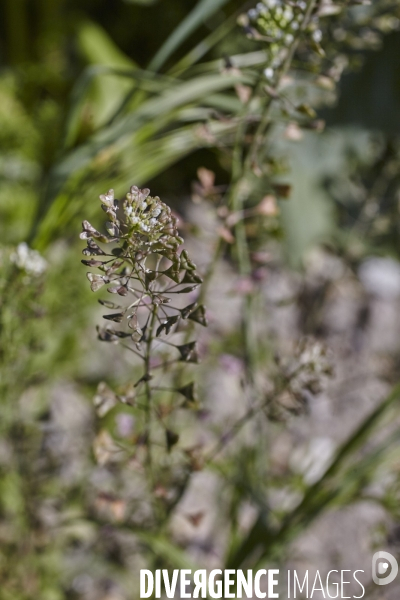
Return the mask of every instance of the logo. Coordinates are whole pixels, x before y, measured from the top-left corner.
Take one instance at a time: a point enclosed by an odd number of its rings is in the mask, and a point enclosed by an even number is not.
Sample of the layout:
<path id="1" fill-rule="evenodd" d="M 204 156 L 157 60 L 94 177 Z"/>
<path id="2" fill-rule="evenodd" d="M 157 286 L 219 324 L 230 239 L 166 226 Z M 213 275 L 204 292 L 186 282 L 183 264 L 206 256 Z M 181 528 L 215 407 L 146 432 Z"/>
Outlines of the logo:
<path id="1" fill-rule="evenodd" d="M 398 565 L 397 561 L 394 556 L 387 552 L 383 551 L 378 551 L 380 552 L 375 553 L 372 560 L 372 577 L 375 584 L 380 585 L 386 585 L 392 582 L 396 577 L 398 573 Z"/>

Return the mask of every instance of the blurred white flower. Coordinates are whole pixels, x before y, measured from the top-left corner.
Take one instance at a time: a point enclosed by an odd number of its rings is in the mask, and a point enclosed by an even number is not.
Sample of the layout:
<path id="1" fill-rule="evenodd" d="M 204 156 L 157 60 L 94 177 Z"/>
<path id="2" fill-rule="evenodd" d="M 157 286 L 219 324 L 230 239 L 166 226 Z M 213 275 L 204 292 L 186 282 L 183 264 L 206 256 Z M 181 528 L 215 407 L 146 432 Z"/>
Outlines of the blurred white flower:
<path id="1" fill-rule="evenodd" d="M 312 35 L 313 39 L 316 43 L 320 43 L 322 40 L 322 34 L 321 30 L 318 29 L 314 31 Z"/>
<path id="2" fill-rule="evenodd" d="M 289 6 L 285 8 L 283 12 L 283 17 L 286 21 L 290 22 L 293 18 L 294 14 L 292 8 Z"/>
<path id="3" fill-rule="evenodd" d="M 29 248 L 29 247 L 24 241 L 17 246 L 16 251 L 10 256 L 10 260 L 21 270 L 25 270 L 27 274 L 38 276 L 42 274 L 47 269 L 47 261 L 42 257 L 38 251 Z"/>
<path id="4" fill-rule="evenodd" d="M 358 271 L 359 277 L 363 285 L 368 292 L 379 297 L 384 298 L 392 299 L 400 297 L 400 263 L 395 259 L 388 257 L 368 257 L 361 265 Z"/>
<path id="5" fill-rule="evenodd" d="M 267 79 L 273 79 L 274 75 L 274 70 L 270 67 L 269 67 L 264 70 L 264 74 Z"/>

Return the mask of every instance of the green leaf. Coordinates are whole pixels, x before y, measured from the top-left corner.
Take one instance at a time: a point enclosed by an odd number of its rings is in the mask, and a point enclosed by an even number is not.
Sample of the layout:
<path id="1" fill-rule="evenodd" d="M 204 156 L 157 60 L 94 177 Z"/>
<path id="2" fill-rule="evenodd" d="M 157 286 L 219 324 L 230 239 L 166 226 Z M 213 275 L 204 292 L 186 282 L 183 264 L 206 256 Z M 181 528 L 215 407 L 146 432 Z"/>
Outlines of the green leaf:
<path id="1" fill-rule="evenodd" d="M 174 80 L 132 67 L 114 67 L 107 65 L 95 64 L 87 67 L 78 79 L 71 92 L 69 108 L 64 129 L 63 141 L 61 145 L 62 149 L 66 150 L 72 146 L 76 139 L 83 118 L 82 113 L 85 106 L 90 103 L 91 112 L 100 113 L 98 104 L 104 103 L 101 97 L 103 93 L 110 97 L 110 88 L 113 88 L 113 102 L 107 108 L 107 116 L 114 116 L 116 112 L 120 113 L 120 108 L 127 105 L 127 99 L 131 98 L 133 89 L 143 92 L 158 93 L 171 86 Z M 101 120 L 97 114 L 95 123 Z M 116 80 L 121 81 L 121 85 Z M 101 81 L 96 82 L 97 78 Z"/>
<path id="2" fill-rule="evenodd" d="M 211 94 L 231 87 L 247 78 L 243 76 L 221 75 L 206 75 L 177 85 L 172 89 L 168 89 L 156 97 L 148 99 L 133 113 L 122 117 L 112 125 L 101 130 L 87 143 L 67 155 L 53 170 L 50 180 L 50 188 L 57 190 L 67 179 L 79 169 L 86 167 L 97 154 L 107 147 L 117 142 L 119 143 L 128 136 L 133 134 L 148 124 L 152 125 L 146 135 L 146 128 L 141 133 L 140 138 L 146 137 L 157 132 L 158 128 L 153 120 L 163 118 L 161 126 L 165 126 L 169 120 L 177 116 L 174 111 L 193 102 L 198 103 Z"/>
<path id="3" fill-rule="evenodd" d="M 267 52 L 258 50 L 260 51 L 248 52 L 236 55 L 233 55 L 229 57 L 230 62 L 234 67 L 239 69 L 255 67 L 260 67 L 269 61 L 268 54 Z M 221 72 L 226 66 L 226 59 L 221 58 L 210 61 L 201 63 L 193 67 L 190 71 L 191 76 L 209 73 Z M 176 77 L 175 70 L 172 74 Z"/>
<path id="4" fill-rule="evenodd" d="M 159 70 L 173 53 L 191 34 L 216 12 L 229 1 L 227 0 L 200 0 L 196 6 L 174 31 L 161 47 L 156 54 L 150 63 L 149 68 L 155 71 Z"/>
<path id="5" fill-rule="evenodd" d="M 80 25 L 78 32 L 78 42 L 79 48 L 88 62 L 95 64 L 103 65 L 121 68 L 131 68 L 136 66 L 135 62 L 124 54 L 113 41 L 103 28 L 96 23 L 87 20 Z"/>
<path id="6" fill-rule="evenodd" d="M 181 127 L 155 139 L 140 140 L 140 131 L 118 149 L 114 148 L 114 157 L 120 156 L 118 176 L 114 173 L 109 178 L 101 173 L 88 187 L 85 178 L 91 158 L 88 154 L 88 147 L 78 149 L 70 154 L 68 159 L 56 166 L 52 173 L 48 186 L 46 204 L 38 214 L 30 238 L 36 247 L 43 250 L 52 240 L 59 230 L 67 228 L 70 223 L 81 214 L 82 205 L 88 217 L 95 214 L 96 204 L 93 199 L 111 187 L 115 188 L 117 195 L 126 191 L 134 181 L 138 186 L 159 174 L 172 164 L 195 149 L 211 146 L 213 137 L 220 139 L 235 128 L 234 122 L 221 122 L 217 121 L 207 124 L 207 135 L 200 129 L 198 124 Z"/>
<path id="7" fill-rule="evenodd" d="M 176 74 L 184 72 L 198 61 L 231 32 L 236 27 L 239 11 L 229 17 L 218 27 L 212 31 L 213 32 L 203 39 L 170 70 L 170 74 Z"/>
<path id="8" fill-rule="evenodd" d="M 82 107 L 83 98 L 90 99 L 90 105 L 91 119 L 94 127 L 104 124 L 120 104 L 132 86 L 132 82 L 125 78 L 117 77 L 110 71 L 101 71 L 97 69 L 87 72 L 74 93 L 73 117 L 69 121 L 66 136 L 67 145 L 73 142 L 77 127 L 77 109 Z M 83 57 L 89 64 L 117 69 L 134 69 L 137 65 L 119 49 L 105 31 L 99 25 L 89 21 L 85 21 L 80 26 L 77 37 L 78 47 Z"/>
<path id="9" fill-rule="evenodd" d="M 189 569 L 194 571 L 199 568 L 197 565 L 188 558 L 188 553 L 170 541 L 170 538 L 165 537 L 160 533 L 152 533 L 141 531 L 139 532 L 135 531 L 135 534 L 140 541 L 147 546 L 149 550 L 164 561 L 171 565 L 172 568 Z"/>

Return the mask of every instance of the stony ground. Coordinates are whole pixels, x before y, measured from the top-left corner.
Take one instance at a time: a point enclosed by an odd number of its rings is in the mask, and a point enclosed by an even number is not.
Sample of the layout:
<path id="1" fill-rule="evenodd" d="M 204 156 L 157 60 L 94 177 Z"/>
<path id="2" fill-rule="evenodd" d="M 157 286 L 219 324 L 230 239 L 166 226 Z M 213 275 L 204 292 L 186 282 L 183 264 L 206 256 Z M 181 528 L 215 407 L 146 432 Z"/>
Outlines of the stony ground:
<path id="1" fill-rule="evenodd" d="M 307 408 L 300 416 L 288 418 L 283 426 L 271 425 L 269 447 L 271 468 L 279 473 L 291 472 L 302 477 L 305 483 L 312 484 L 322 475 L 336 450 L 389 391 L 395 380 L 400 351 L 400 265 L 390 258 L 371 258 L 364 261 L 357 273 L 352 272 L 341 260 L 322 250 L 315 250 L 308 256 L 305 272 L 301 274 L 282 268 L 279 257 L 271 253 L 271 259 L 264 267 L 261 299 L 265 316 L 259 324 L 259 334 L 274 340 L 274 346 L 284 356 L 291 353 L 300 339 L 306 336 L 322 340 L 328 348 L 334 374 L 321 391 L 307 397 Z M 393 524 L 379 504 L 369 499 L 361 499 L 344 509 L 328 511 L 314 521 L 292 544 L 288 552 L 291 560 L 281 570 L 296 569 L 299 573 L 319 570 L 323 578 L 330 569 L 364 569 L 364 582 L 370 579 L 371 558 L 376 549 L 389 549 L 395 554 Z M 101 464 L 93 471 L 90 466 L 90 446 L 94 424 L 93 410 L 86 399 L 68 382 L 61 382 L 52 392 L 51 417 L 47 435 L 47 443 L 60 469 L 61 480 L 67 488 L 89 476 L 93 490 L 111 490 L 114 479 Z M 186 547 L 189 556 L 208 568 L 220 566 L 226 544 L 226 533 L 219 517 L 224 491 L 220 478 L 215 471 L 201 471 L 193 475 L 190 486 L 176 509 L 170 527 L 170 536 Z M 187 436 L 205 448 L 211 447 L 226 426 L 235 421 L 245 410 L 241 385 L 244 365 L 230 353 L 218 357 L 201 372 L 201 384 L 206 412 L 201 426 L 190 430 Z M 206 349 L 211 335 L 227 336 L 236 328 L 241 315 L 244 285 L 226 262 L 217 268 L 214 281 L 218 283 L 208 302 L 210 328 L 201 343 Z M 78 551 L 65 558 L 71 574 L 79 567 L 83 573 L 72 584 L 80 598 L 87 600 L 117 600 L 125 597 L 117 583 L 108 576 L 102 579 L 101 566 L 90 567 L 90 557 Z M 112 369 L 119 369 L 122 377 L 127 371 L 129 362 L 113 361 L 112 350 L 103 346 L 91 350 L 87 367 L 94 378 L 107 377 Z M 191 245 L 200 268 L 208 262 L 213 229 L 212 216 L 195 206 L 191 219 L 202 219 L 204 239 Z M 268 495 L 269 506 L 290 509 L 299 500 L 289 489 L 275 490 Z M 393 480 L 393 473 L 384 470 L 369 491 L 369 498 L 382 496 L 386 486 Z M 367 597 L 389 600 L 397 597 L 400 587 L 393 584 L 387 588 L 367 589 Z M 240 526 L 244 531 L 250 527 L 256 514 L 252 505 L 243 503 Z M 94 533 L 83 525 L 80 533 L 89 543 Z M 52 507 L 46 507 L 45 518 L 51 519 Z M 195 514 L 202 515 L 195 524 L 189 517 Z M 251 437 L 254 432 L 250 427 L 243 434 Z M 312 596 L 317 600 L 324 597 L 320 591 Z M 392 422 L 382 435 L 398 425 Z M 391 546 L 386 531 L 392 531 Z M 125 540 L 127 553 L 132 542 Z M 358 594 L 360 588 L 355 587 L 351 593 Z M 132 570 L 140 566 L 133 560 Z M 127 481 L 126 492 L 131 492 Z"/>

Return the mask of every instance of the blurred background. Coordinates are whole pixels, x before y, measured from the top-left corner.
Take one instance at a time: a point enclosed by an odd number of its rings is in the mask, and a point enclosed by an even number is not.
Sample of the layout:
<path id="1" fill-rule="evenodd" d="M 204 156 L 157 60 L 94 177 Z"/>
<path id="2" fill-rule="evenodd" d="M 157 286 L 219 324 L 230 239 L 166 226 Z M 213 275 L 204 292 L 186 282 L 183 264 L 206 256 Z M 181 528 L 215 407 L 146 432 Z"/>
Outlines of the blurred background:
<path id="1" fill-rule="evenodd" d="M 218 199 L 230 182 L 232 135 L 240 92 L 219 76 L 235 66 L 256 68 L 260 49 L 236 24 L 238 14 L 253 5 L 234 1 L 199 2 L 198 8 L 184 0 L 1 0 L 0 7 L 0 600 L 119 600 L 136 598 L 139 568 L 231 565 L 252 568 L 264 562 L 301 570 L 363 569 L 368 598 L 378 597 L 370 581 L 370 559 L 377 548 L 400 554 L 400 471 L 398 399 L 388 396 L 399 378 L 400 354 L 400 35 L 397 3 L 381 2 L 385 12 L 367 49 L 350 44 L 336 92 L 326 77 L 324 98 L 314 102 L 323 132 L 286 122 L 271 134 L 268 153 L 276 193 L 264 207 L 265 224 L 247 227 L 255 262 L 250 276 L 239 276 Z M 136 378 L 130 356 L 97 340 L 95 327 L 102 313 L 86 282 L 79 223 L 87 218 L 103 226 L 97 196 L 112 187 L 121 195 L 133 184 L 148 187 L 172 207 L 180 219 L 182 234 L 201 272 L 206 272 L 219 238 L 229 245 L 218 261 L 206 296 L 210 325 L 198 338 L 203 359 L 197 372 L 203 408 L 197 416 L 179 416 L 181 431 L 180 452 L 191 459 L 223 444 L 214 461 L 191 466 L 190 477 L 178 495 L 183 459 L 170 459 L 168 480 L 159 482 L 155 494 L 170 506 L 161 523 L 152 514 L 152 499 L 142 480 L 135 453 L 122 461 L 112 459 L 114 438 L 134 447 L 134 415 L 119 409 L 98 415 L 92 400 Z M 243 415 L 243 374 L 245 369 L 240 324 L 245 298 L 257 288 L 258 369 L 267 402 L 256 424 L 249 419 L 231 441 L 229 431 Z M 394 581 L 378 598 L 394 598 L 400 589 Z"/>

